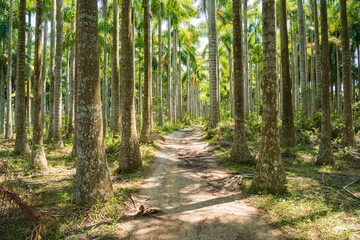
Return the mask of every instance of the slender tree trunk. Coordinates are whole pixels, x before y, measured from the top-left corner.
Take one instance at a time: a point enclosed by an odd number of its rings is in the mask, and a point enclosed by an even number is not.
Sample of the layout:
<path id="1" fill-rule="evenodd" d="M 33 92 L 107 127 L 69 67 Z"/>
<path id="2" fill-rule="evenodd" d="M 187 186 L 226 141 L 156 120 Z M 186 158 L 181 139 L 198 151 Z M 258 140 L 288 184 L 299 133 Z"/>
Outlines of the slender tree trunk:
<path id="1" fill-rule="evenodd" d="M 140 141 L 144 143 L 151 141 L 151 102 L 152 78 L 152 64 L 151 29 L 151 10 L 149 4 L 149 0 L 143 0 L 144 14 L 144 73 L 144 95 L 143 116 L 143 120 L 142 129 L 140 137 Z"/>
<path id="2" fill-rule="evenodd" d="M 142 123 L 142 117 L 143 107 L 143 103 L 142 98 L 143 100 L 143 94 L 142 79 L 142 73 L 139 69 L 139 111 L 140 119 L 140 123 Z M 140 70 L 140 67 L 139 68 Z"/>
<path id="3" fill-rule="evenodd" d="M 33 134 L 32 151 L 29 163 L 29 168 L 34 169 L 39 169 L 43 170 L 47 168 L 47 162 L 46 157 L 44 152 L 43 141 L 43 131 L 42 108 L 41 104 L 42 100 L 42 88 L 41 65 L 41 35 L 42 31 L 41 27 L 42 23 L 42 8 L 43 4 L 42 0 L 37 0 L 36 11 L 35 41 L 34 69 L 34 123 Z"/>
<path id="4" fill-rule="evenodd" d="M 55 108 L 54 104 L 55 94 L 55 32 L 56 34 L 55 29 L 56 7 L 56 2 L 57 1 L 53 0 L 51 2 L 51 25 L 50 46 L 50 111 L 48 139 L 52 141 L 54 134 L 54 124 Z"/>
<path id="5" fill-rule="evenodd" d="M 158 75 L 158 79 L 157 94 L 159 99 L 158 114 L 158 125 L 161 127 L 163 124 L 163 110 L 162 112 L 163 104 L 163 99 L 162 80 L 162 28 L 162 20 L 160 16 L 159 17 L 158 35 L 159 43 L 159 60 Z"/>
<path id="6" fill-rule="evenodd" d="M 330 110 L 331 112 L 330 104 L 329 87 L 330 89 L 329 76 L 329 58 L 328 35 L 327 5 L 326 0 L 320 0 L 321 29 L 322 44 L 322 112 L 321 131 L 321 135 L 319 151 L 316 161 L 316 165 L 330 164 L 334 163 L 334 159 L 331 142 L 331 133 Z"/>
<path id="7" fill-rule="evenodd" d="M 1 66 L 0 71 L 1 75 L 0 84 L 0 133 L 1 135 L 4 133 L 4 129 L 5 111 L 5 86 L 4 82 L 5 82 L 4 70 Z"/>
<path id="8" fill-rule="evenodd" d="M 313 7 L 314 11 L 313 12 L 314 16 L 315 34 L 315 51 L 316 71 L 316 109 L 317 111 L 321 109 L 322 105 L 322 83 L 321 85 L 322 78 L 321 59 L 320 45 L 319 34 L 318 12 L 317 9 L 317 1 L 313 0 Z"/>
<path id="9" fill-rule="evenodd" d="M 169 15 L 168 22 L 168 74 L 167 79 L 168 77 L 167 88 L 167 98 L 168 116 L 168 117 L 171 122 L 172 114 L 172 104 L 171 89 L 172 91 L 171 82 L 171 19 Z"/>
<path id="10" fill-rule="evenodd" d="M 70 92 L 69 101 L 69 114 L 68 133 L 68 137 L 69 137 L 73 136 L 74 132 L 74 128 L 75 102 L 74 104 L 75 96 L 75 46 L 72 46 L 70 50 L 70 66 L 69 70 L 70 74 L 69 78 L 70 84 L 70 89 L 69 94 Z M 75 31 L 75 23 L 74 20 L 71 24 L 71 32 Z M 74 4 L 74 0 L 72 3 L 72 8 L 75 8 Z"/>
<path id="11" fill-rule="evenodd" d="M 209 126 L 212 128 L 218 127 L 217 126 L 220 121 L 220 111 L 218 87 L 218 39 L 217 33 L 216 12 L 217 14 L 216 0 L 209 0 L 207 6 L 208 4 L 208 26 L 209 32 L 208 30 L 209 42 L 209 71 L 210 93 L 210 113 Z"/>
<path id="12" fill-rule="evenodd" d="M 64 9 L 63 4 L 63 0 L 57 0 L 56 3 L 57 3 L 56 26 L 56 55 L 55 78 L 54 101 L 55 116 L 54 114 L 54 129 L 53 133 L 54 143 L 55 146 L 60 149 L 64 147 L 62 139 L 62 61 L 63 31 L 63 11 Z"/>
<path id="13" fill-rule="evenodd" d="M 187 56 L 187 95 L 186 93 L 187 99 L 187 112 L 190 112 L 190 76 L 189 61 L 189 53 Z"/>
<path id="14" fill-rule="evenodd" d="M 181 74 L 182 76 L 181 69 L 181 53 L 180 55 L 181 50 L 181 46 L 180 42 L 179 35 L 177 35 L 177 40 L 179 47 L 179 54 L 177 54 L 178 56 L 179 65 L 178 70 L 178 96 L 177 101 L 178 99 L 177 112 L 177 118 L 178 120 L 183 112 L 182 107 L 183 109 L 182 102 L 182 81 Z"/>
<path id="15" fill-rule="evenodd" d="M 342 55 L 343 70 L 344 92 L 344 115 L 345 127 L 342 141 L 344 145 L 356 145 L 355 136 L 353 119 L 352 98 L 352 91 L 351 68 L 350 43 L 349 36 L 348 23 L 347 19 L 346 0 L 340 0 L 340 6 L 341 28 L 341 42 L 343 54 Z"/>
<path id="16" fill-rule="evenodd" d="M 247 19 L 247 0 L 245 0 L 243 1 L 244 7 L 243 11 L 244 27 L 244 54 L 245 74 L 245 79 L 244 77 L 245 83 L 245 93 L 244 100 L 245 98 L 244 104 L 245 116 L 246 120 L 248 118 L 249 110 L 249 79 L 248 52 L 248 38 Z"/>
<path id="17" fill-rule="evenodd" d="M 113 38 L 112 61 L 112 90 L 111 94 L 112 120 L 111 124 L 114 134 L 119 134 L 121 126 L 120 99 L 120 93 L 119 70 L 119 12 L 119 8 L 117 0 L 113 0 Z"/>
<path id="18" fill-rule="evenodd" d="M 107 52 L 106 45 L 103 50 L 104 50 L 104 54 L 103 71 L 103 79 L 102 84 L 103 82 L 102 95 L 102 107 L 103 127 L 103 137 L 106 138 L 108 134 L 107 125 L 107 119 L 108 113 L 107 115 L 108 105 L 107 107 L 108 101 L 108 89 L 107 70 Z M 108 19 L 107 16 L 107 0 L 103 0 L 103 8 L 104 20 L 107 24 Z M 107 34 L 107 30 L 105 27 L 105 35 Z"/>
<path id="19" fill-rule="evenodd" d="M 87 205 L 95 203 L 98 200 L 103 201 L 107 201 L 113 196 L 113 192 L 104 148 L 101 106 L 98 46 L 98 23 L 97 0 L 78 0 L 77 14 L 79 19 L 77 29 L 80 33 L 87 33 L 87 37 L 79 37 L 77 46 L 78 48 L 77 64 L 78 68 L 78 115 L 78 122 L 79 126 L 77 132 L 79 138 L 77 156 L 78 160 L 74 188 L 74 201 L 76 204 Z"/>
<path id="20" fill-rule="evenodd" d="M 283 163 L 280 154 L 280 147 L 278 123 L 278 85 L 276 63 L 277 56 L 276 51 L 276 21 L 275 0 L 262 0 L 262 9 L 267 9 L 262 14 L 263 23 L 262 27 L 263 31 L 263 59 L 264 63 L 263 74 L 263 103 L 262 124 L 261 145 L 260 156 L 256 166 L 253 182 L 254 187 L 259 190 L 264 190 L 271 194 L 284 192 L 286 179 Z"/>
<path id="21" fill-rule="evenodd" d="M 43 54 L 42 73 L 42 103 L 41 101 L 42 107 L 42 121 L 43 127 L 46 127 L 45 117 L 46 109 L 46 66 L 47 48 L 47 40 L 48 28 L 48 24 L 46 20 L 44 22 L 44 37 L 43 42 L 44 40 L 43 47 Z"/>
<path id="22" fill-rule="evenodd" d="M 300 75 L 301 93 L 300 91 L 301 97 L 301 110 L 305 112 L 306 112 L 307 108 L 306 87 L 306 55 L 307 57 L 306 50 L 306 44 L 305 46 L 306 41 L 305 22 L 305 20 L 303 8 L 303 2 L 302 0 L 298 0 L 297 2 L 298 6 L 299 24 L 299 42 L 300 62 Z"/>
<path id="23" fill-rule="evenodd" d="M 233 45 L 234 59 L 234 95 L 235 99 L 234 103 L 235 127 L 235 133 L 234 140 L 231 152 L 231 157 L 232 161 L 237 162 L 247 162 L 251 160 L 246 138 L 246 133 L 244 121 L 245 120 L 244 101 L 244 83 L 243 64 L 242 53 L 243 55 L 242 42 L 241 3 L 241 0 L 233 0 L 233 37 L 234 41 Z"/>
<path id="24" fill-rule="evenodd" d="M 255 67 L 256 71 L 255 76 L 255 82 L 256 80 L 255 87 L 255 102 L 257 110 L 258 111 L 259 111 L 260 101 L 260 90 L 259 73 L 259 64 L 260 63 L 256 62 Z"/>
<path id="25" fill-rule="evenodd" d="M 121 27 L 122 31 L 122 37 L 121 41 L 122 45 L 121 60 L 121 86 L 129 86 L 121 89 L 123 98 L 122 105 L 123 112 L 122 113 L 122 134 L 120 150 L 120 158 L 118 171 L 126 171 L 124 172 L 135 170 L 142 165 L 140 150 L 138 142 L 136 127 L 134 92 L 134 79 L 133 75 L 134 73 L 133 68 L 134 66 L 132 37 L 131 18 L 131 0 L 122 0 L 122 23 Z"/>
<path id="26" fill-rule="evenodd" d="M 336 109 L 339 115 L 341 115 L 341 110 L 342 106 L 341 101 L 341 90 L 340 92 L 341 86 L 341 81 L 340 70 L 339 55 L 339 51 L 340 51 L 338 46 L 336 46 L 336 69 L 337 73 L 336 90 Z"/>
<path id="27" fill-rule="evenodd" d="M 253 95 L 252 78 L 252 72 L 253 66 L 251 61 L 250 59 L 249 66 L 249 96 L 250 112 L 253 113 L 254 111 L 254 104 Z"/>
<path id="28" fill-rule="evenodd" d="M 17 50 L 17 57 L 16 80 L 16 101 L 15 108 L 16 106 L 15 119 L 15 126 L 16 136 L 14 150 L 15 153 L 28 153 L 30 149 L 28 144 L 26 128 L 26 116 L 22 113 L 24 113 L 26 109 L 25 100 L 25 37 L 26 33 L 25 32 L 26 4 L 26 0 L 21 0 L 19 7 L 19 22 Z"/>
<path id="29" fill-rule="evenodd" d="M 26 115 L 27 121 L 26 123 L 29 128 L 31 125 L 31 90 L 32 78 L 31 69 L 28 74 L 27 89 L 27 103 L 25 107 L 26 108 Z M 28 33 L 28 39 L 27 54 L 29 57 L 27 63 L 28 61 L 29 67 L 31 64 L 31 57 L 30 59 L 31 54 L 32 38 L 31 19 L 31 14 L 32 13 L 28 12 L 28 24 L 29 28 Z M 21 113 L 24 113 L 25 112 L 25 108 L 24 111 Z"/>
<path id="30" fill-rule="evenodd" d="M 233 67 L 232 60 L 232 53 L 230 49 L 228 53 L 229 54 L 228 59 L 229 57 L 229 76 L 230 92 L 229 97 L 230 107 L 231 117 L 234 118 L 234 97 L 233 80 L 232 71 Z"/>
<path id="31" fill-rule="evenodd" d="M 296 31 L 294 31 L 294 41 L 295 46 L 294 50 L 295 59 L 294 64 L 295 62 L 295 111 L 296 113 L 299 109 L 299 79 L 298 68 L 299 66 L 298 55 L 296 43 L 297 39 Z"/>
<path id="32" fill-rule="evenodd" d="M 173 38 L 173 83 L 172 96 L 171 94 L 172 100 L 172 112 L 173 114 L 172 119 L 172 123 L 175 123 L 177 119 L 178 115 L 178 109 L 176 108 L 177 104 L 177 91 L 178 87 L 177 82 L 177 43 L 176 45 L 177 36 L 175 28 L 174 27 Z"/>
<path id="33" fill-rule="evenodd" d="M 13 23 L 13 0 L 10 0 L 9 24 L 8 47 L 8 58 L 7 65 L 8 63 L 7 76 L 7 116 L 6 121 L 5 138 L 8 139 L 13 139 L 13 132 L 12 127 L 13 123 L 12 116 L 12 68 L 12 43 Z"/>
<path id="34" fill-rule="evenodd" d="M 280 0 L 280 32 L 281 54 L 281 59 L 282 81 L 283 101 L 282 105 L 283 109 L 282 122 L 282 133 L 281 131 L 282 136 L 281 140 L 284 145 L 292 147 L 296 145 L 296 140 L 294 124 L 293 115 L 293 108 L 291 90 L 290 67 L 289 60 L 288 39 L 286 11 L 286 0 Z"/>
<path id="35" fill-rule="evenodd" d="M 291 52 L 292 50 L 291 59 L 291 78 L 292 90 L 292 94 L 293 116 L 295 116 L 295 56 L 294 56 L 295 51 L 295 47 L 293 31 L 293 27 L 291 13 L 290 15 L 290 28 L 291 46 Z"/>

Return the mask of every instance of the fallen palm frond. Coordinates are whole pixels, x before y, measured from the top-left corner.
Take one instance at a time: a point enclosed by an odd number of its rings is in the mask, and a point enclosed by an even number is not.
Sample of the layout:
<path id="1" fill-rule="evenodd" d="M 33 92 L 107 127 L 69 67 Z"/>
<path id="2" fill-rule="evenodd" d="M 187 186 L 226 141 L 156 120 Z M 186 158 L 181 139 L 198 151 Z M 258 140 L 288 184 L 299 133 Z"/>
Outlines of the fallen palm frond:
<path id="1" fill-rule="evenodd" d="M 4 184 L 0 184 L 0 201 L 9 203 L 10 204 L 15 204 L 23 211 L 28 215 L 31 220 L 34 229 L 32 232 L 30 239 L 38 240 L 45 236 L 45 226 L 40 222 L 41 218 L 39 213 L 37 212 L 24 201 L 22 200 L 18 194 L 7 188 Z"/>

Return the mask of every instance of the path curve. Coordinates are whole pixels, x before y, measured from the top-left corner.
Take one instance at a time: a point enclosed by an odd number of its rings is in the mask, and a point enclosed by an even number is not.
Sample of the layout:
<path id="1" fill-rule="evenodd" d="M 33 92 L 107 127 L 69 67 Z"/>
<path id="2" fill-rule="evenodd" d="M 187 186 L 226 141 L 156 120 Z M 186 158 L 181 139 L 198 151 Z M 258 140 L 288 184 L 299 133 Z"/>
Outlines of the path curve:
<path id="1" fill-rule="evenodd" d="M 160 150 L 157 154 L 157 160 L 149 176 L 145 179 L 141 189 L 134 197 L 137 208 L 142 205 L 146 208 L 158 208 L 164 213 L 159 215 L 135 217 L 120 224 L 121 239 L 153 240 L 200 239 L 208 240 L 241 239 L 247 240 L 256 239 L 281 239 L 280 231 L 272 229 L 260 215 L 257 209 L 248 205 L 244 196 L 241 191 L 233 189 L 231 174 L 225 172 L 223 168 L 217 164 L 216 159 L 212 154 L 210 147 L 203 139 L 200 125 L 195 127 L 176 131 L 168 135 L 160 144 Z"/>

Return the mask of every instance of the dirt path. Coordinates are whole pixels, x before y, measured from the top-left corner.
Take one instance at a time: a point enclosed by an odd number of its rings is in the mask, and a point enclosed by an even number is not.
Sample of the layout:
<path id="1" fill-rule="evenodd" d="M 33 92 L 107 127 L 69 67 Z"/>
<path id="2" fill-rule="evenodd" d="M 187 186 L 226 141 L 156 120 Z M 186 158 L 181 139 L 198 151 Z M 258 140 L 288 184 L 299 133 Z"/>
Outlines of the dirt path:
<path id="1" fill-rule="evenodd" d="M 256 209 L 248 205 L 244 196 L 239 190 L 233 190 L 236 181 L 217 164 L 207 143 L 202 140 L 201 126 L 197 126 L 191 129 L 184 129 L 168 135 L 160 146 L 158 157 L 152 172 L 145 180 L 141 190 L 135 197 L 136 208 L 142 205 L 146 208 L 158 208 L 164 213 L 150 216 L 135 217 L 121 223 L 119 231 L 122 239 L 195 239 L 242 239 L 246 240 L 257 239 L 280 239 L 280 232 L 271 228 L 261 217 Z"/>

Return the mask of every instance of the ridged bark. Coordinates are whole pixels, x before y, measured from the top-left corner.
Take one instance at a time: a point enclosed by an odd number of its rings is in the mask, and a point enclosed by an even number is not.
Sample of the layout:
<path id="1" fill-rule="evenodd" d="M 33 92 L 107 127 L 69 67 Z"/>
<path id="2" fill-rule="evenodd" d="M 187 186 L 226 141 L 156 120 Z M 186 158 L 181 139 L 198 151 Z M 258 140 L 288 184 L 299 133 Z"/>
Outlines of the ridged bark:
<path id="1" fill-rule="evenodd" d="M 56 2 L 57 1 L 53 0 L 51 2 L 51 24 L 50 45 L 50 113 L 49 122 L 48 135 L 48 139 L 51 140 L 53 139 L 55 110 L 54 103 L 55 96 L 54 92 L 55 88 L 55 36 L 56 32 L 55 28 L 56 16 Z"/>
<path id="2" fill-rule="evenodd" d="M 75 178 L 74 189 L 74 203 L 81 205 L 89 205 L 94 203 L 98 200 L 103 201 L 107 201 L 113 196 L 113 192 L 104 148 L 100 90 L 99 67 L 98 36 L 98 21 L 97 0 L 78 0 L 78 9 L 77 7 L 78 23 L 77 30 L 79 31 L 77 64 L 78 78 L 78 120 L 77 125 L 78 143 L 77 156 L 78 160 Z"/>
<path id="3" fill-rule="evenodd" d="M 32 151 L 29 163 L 29 168 L 34 169 L 39 169 L 43 170 L 47 168 L 47 162 L 46 157 L 44 152 L 43 141 L 43 129 L 42 108 L 41 104 L 42 100 L 42 88 L 41 65 L 41 52 L 42 16 L 42 12 L 43 0 L 37 0 L 36 11 L 35 41 L 34 71 L 34 115 L 33 122 L 34 126 L 33 130 L 33 134 Z"/>
<path id="4" fill-rule="evenodd" d="M 119 11 L 118 0 L 113 0 L 113 38 L 112 61 L 112 80 L 111 103 L 111 112 L 112 110 L 111 119 L 111 123 L 112 131 L 116 134 L 120 133 L 121 124 L 120 103 L 120 90 L 119 67 Z"/>
<path id="5" fill-rule="evenodd" d="M 343 69 L 342 67 L 343 72 L 344 92 L 344 117 L 345 127 L 343 135 L 342 143 L 347 146 L 351 146 L 356 144 L 355 137 L 353 118 L 352 101 L 352 91 L 351 68 L 350 43 L 349 36 L 349 32 L 348 28 L 347 15 L 346 0 L 339 0 L 340 4 L 341 31 L 341 37 L 342 53 L 343 51 L 342 57 Z"/>
<path id="6" fill-rule="evenodd" d="M 18 33 L 17 52 L 16 85 L 15 121 L 16 136 L 14 150 L 15 153 L 27 153 L 30 151 L 27 138 L 26 125 L 26 115 L 22 114 L 26 111 L 25 98 L 25 39 L 26 35 L 25 31 L 26 5 L 26 0 L 21 0 L 19 7 L 19 26 Z"/>
<path id="7" fill-rule="evenodd" d="M 131 14 L 132 10 L 131 5 L 131 0 L 122 0 L 122 11 L 121 30 L 122 28 L 121 41 L 122 45 L 121 52 L 121 85 L 124 86 L 121 93 L 123 97 L 122 102 L 122 134 L 120 150 L 119 172 L 127 172 L 138 169 L 142 164 L 141 156 L 136 129 L 135 106 L 134 96 L 135 90 L 134 80 L 133 61 L 134 61 L 132 51 L 133 53 L 131 18 Z"/>
<path id="8" fill-rule="evenodd" d="M 151 29 L 151 9 L 149 5 L 149 0 L 143 0 L 144 16 L 144 92 L 143 111 L 142 115 L 143 120 L 141 133 L 140 137 L 140 141 L 144 143 L 151 141 L 151 101 L 150 96 L 151 98 L 152 84 L 152 64 Z"/>
<path id="9" fill-rule="evenodd" d="M 234 140 L 231 152 L 231 157 L 232 161 L 237 162 L 247 162 L 251 160 L 246 138 L 246 133 L 244 119 L 245 121 L 244 100 L 244 80 L 242 50 L 242 32 L 241 9 L 241 0 L 233 0 L 233 37 L 234 41 L 233 45 L 234 59 L 234 109 L 235 129 L 235 133 Z"/>
<path id="10" fill-rule="evenodd" d="M 316 109 L 317 111 L 321 109 L 322 105 L 322 83 L 321 85 L 322 79 L 321 58 L 320 44 L 319 35 L 318 10 L 317 12 L 317 1 L 313 0 L 313 6 L 314 12 L 313 10 L 314 18 L 315 39 L 315 51 L 316 71 Z"/>
<path id="11" fill-rule="evenodd" d="M 208 10 L 208 26 L 209 48 L 209 71 L 210 93 L 210 109 L 209 128 L 216 128 L 220 121 L 220 116 L 219 93 L 218 84 L 217 82 L 219 77 L 218 74 L 218 38 L 217 33 L 216 12 L 217 14 L 216 0 L 210 0 L 207 2 Z"/>
<path id="12" fill-rule="evenodd" d="M 289 60 L 288 39 L 287 23 L 286 12 L 286 0 L 280 0 L 280 34 L 281 56 L 282 83 L 283 93 L 283 98 L 282 105 L 283 109 L 282 122 L 282 137 L 281 139 L 283 144 L 287 146 L 292 147 L 296 145 L 296 140 L 294 124 L 293 115 L 293 109 L 291 89 L 290 68 Z"/>
<path id="13" fill-rule="evenodd" d="M 159 57 L 158 78 L 157 95 L 159 103 L 158 106 L 158 125 L 161 127 L 163 124 L 163 110 L 162 112 L 163 104 L 163 98 L 162 79 L 162 28 L 162 20 L 160 15 L 159 18 L 158 35 L 159 53 Z"/>
<path id="14" fill-rule="evenodd" d="M 13 0 L 10 0 L 9 19 L 9 29 L 8 42 L 8 46 L 7 77 L 7 114 L 6 118 L 5 137 L 7 139 L 13 139 L 13 135 L 12 124 L 13 126 L 12 114 L 13 110 L 12 109 L 12 61 L 12 42 L 13 22 Z"/>
<path id="15" fill-rule="evenodd" d="M 54 118 L 53 141 L 55 147 L 60 149 L 64 147 L 62 139 L 62 60 L 63 32 L 63 21 L 64 7 L 63 0 L 56 0 L 56 42 L 55 73 L 54 96 Z"/>
<path id="16" fill-rule="evenodd" d="M 260 156 L 257 164 L 253 181 L 254 188 L 258 190 L 264 190 L 270 193 L 283 193 L 285 190 L 285 186 L 286 178 L 283 163 L 280 154 L 280 144 L 278 124 L 278 88 L 277 69 L 276 64 L 277 60 L 276 47 L 276 23 L 275 0 L 262 0 L 262 8 L 267 10 L 262 12 L 263 46 L 263 106 L 262 121 L 261 144 Z"/>
<path id="17" fill-rule="evenodd" d="M 320 0 L 321 29 L 321 34 L 322 40 L 321 44 L 322 52 L 322 109 L 321 130 L 321 134 L 319 152 L 316 161 L 317 165 L 329 164 L 333 164 L 335 160 L 334 159 L 331 142 L 331 129 L 330 114 L 331 110 L 330 105 L 330 97 L 329 92 L 330 84 L 329 71 L 330 73 L 329 62 L 329 57 L 328 34 L 327 7 L 326 0 Z"/>

